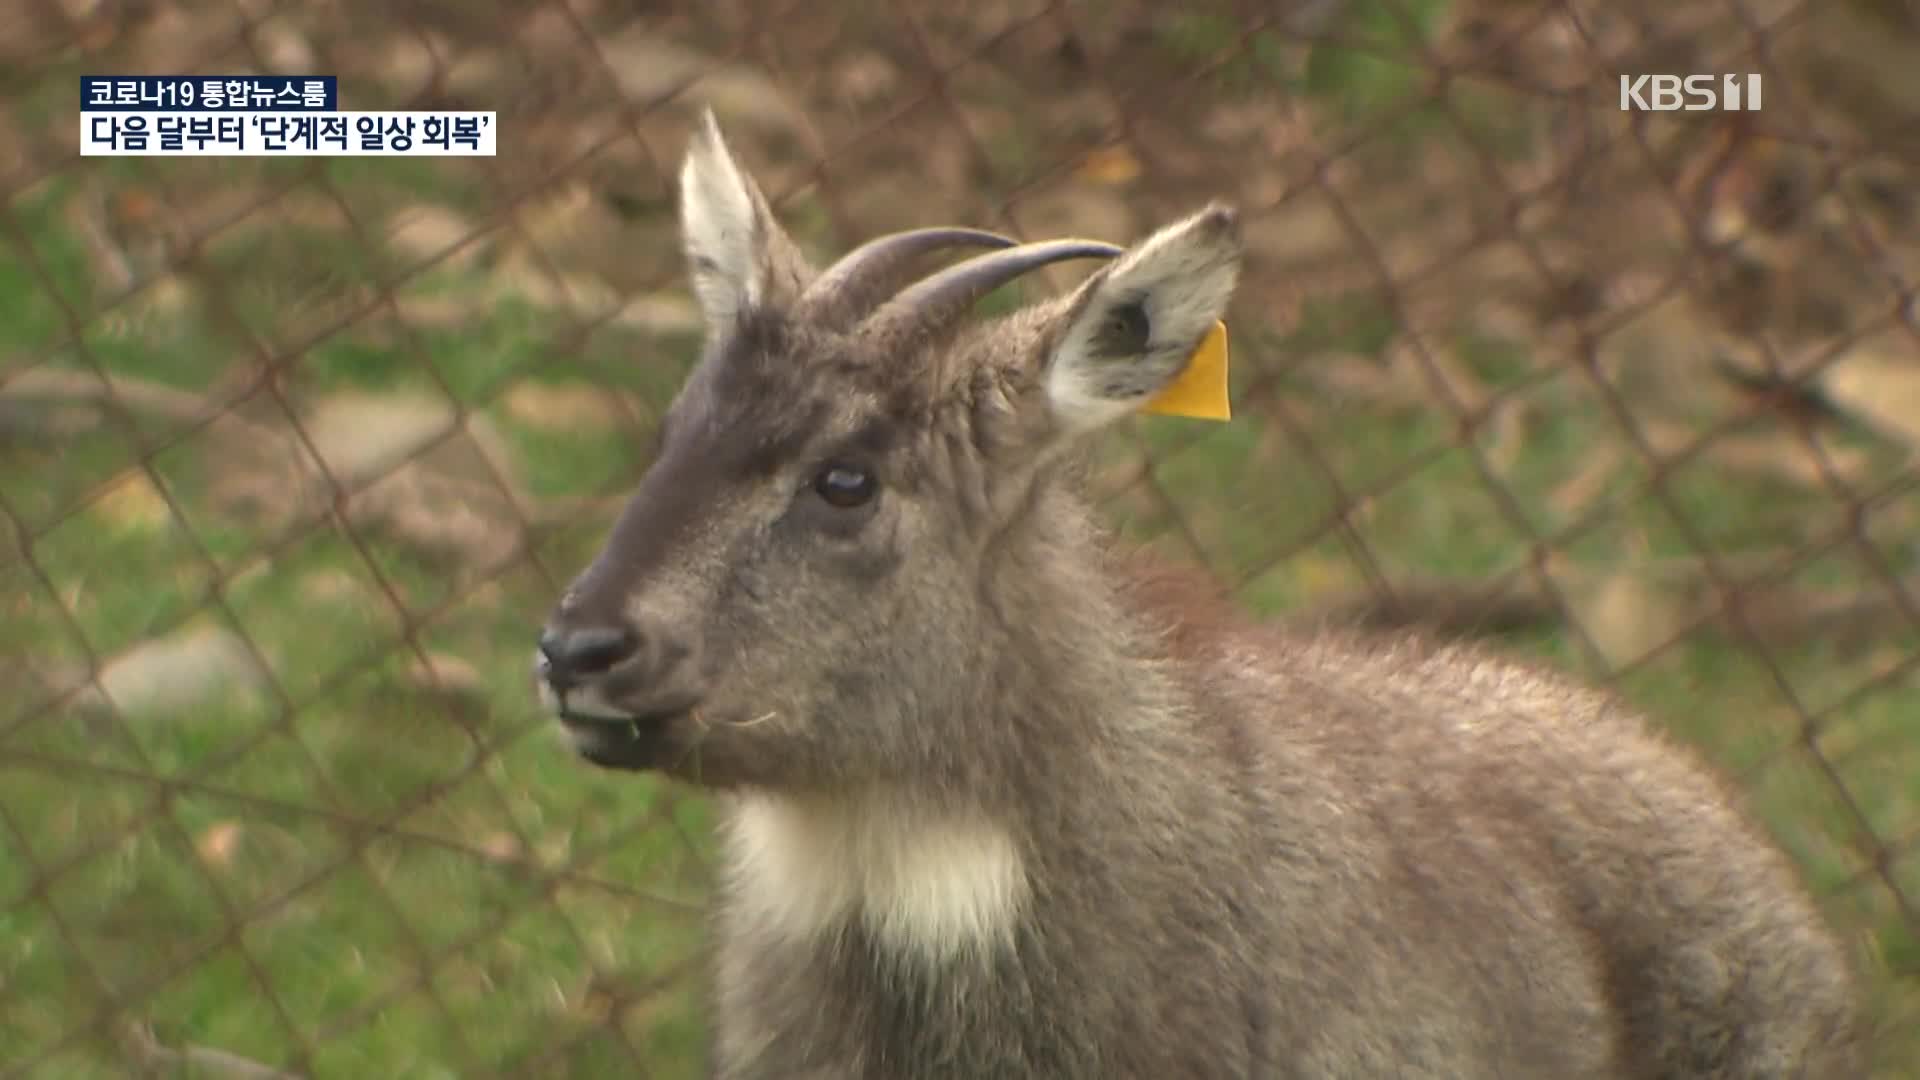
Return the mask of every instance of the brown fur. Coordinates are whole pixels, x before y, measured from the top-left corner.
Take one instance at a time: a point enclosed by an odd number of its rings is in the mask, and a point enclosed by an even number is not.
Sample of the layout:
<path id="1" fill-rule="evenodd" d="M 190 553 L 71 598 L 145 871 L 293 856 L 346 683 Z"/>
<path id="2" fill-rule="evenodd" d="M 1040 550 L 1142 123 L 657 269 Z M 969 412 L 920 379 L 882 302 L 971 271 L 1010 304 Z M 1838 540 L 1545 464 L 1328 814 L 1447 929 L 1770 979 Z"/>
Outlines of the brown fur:
<path id="1" fill-rule="evenodd" d="M 736 242 L 779 235 L 756 191 L 735 192 L 714 131 L 688 163 L 688 235 L 711 316 L 709 355 L 672 409 L 660 453 L 601 555 L 559 605 L 556 627 L 615 624 L 633 630 L 636 652 L 560 705 L 635 721 L 569 720 L 581 753 L 608 767 L 657 770 L 712 789 L 723 803 L 725 869 L 716 900 L 715 1074 L 728 1080 L 771 1078 L 1564 1078 L 1570 1080 L 1847 1080 L 1860 1070 L 1849 967 L 1790 868 L 1709 771 L 1611 697 L 1500 659 L 1408 638 L 1294 637 L 1245 621 L 1203 581 L 1115 553 L 1065 467 L 1077 436 L 1129 411 L 1140 386 L 1162 384 L 1226 300 L 1239 241 L 1230 213 L 1216 208 L 1156 234 L 1064 298 L 979 328 L 901 340 L 785 323 L 784 306 L 812 272 Z M 836 509 L 812 492 L 824 469 L 850 463 L 878 478 L 872 502 Z M 1112 355 L 1100 321 L 1126 303 L 1151 324 L 1137 355 Z"/>

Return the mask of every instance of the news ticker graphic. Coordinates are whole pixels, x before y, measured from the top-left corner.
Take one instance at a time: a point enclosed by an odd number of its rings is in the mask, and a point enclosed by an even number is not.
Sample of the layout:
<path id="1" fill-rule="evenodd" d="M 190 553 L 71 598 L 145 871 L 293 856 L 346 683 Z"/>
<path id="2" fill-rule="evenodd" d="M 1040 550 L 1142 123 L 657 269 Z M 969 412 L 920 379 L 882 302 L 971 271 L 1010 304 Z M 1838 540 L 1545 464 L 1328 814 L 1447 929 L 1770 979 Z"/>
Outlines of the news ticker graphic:
<path id="1" fill-rule="evenodd" d="M 287 76 L 224 77 L 220 76 L 82 76 L 80 82 L 82 112 L 192 112 L 215 113 L 290 112 L 332 113 L 338 111 L 338 81 L 336 76 L 291 77 Z"/>
<path id="2" fill-rule="evenodd" d="M 358 111 L 321 113 L 89 112 L 81 114 L 81 155 L 86 156 L 495 156 L 494 112 Z"/>
<path id="3" fill-rule="evenodd" d="M 402 111 L 339 111 L 337 79 L 333 76 L 83 76 L 80 81 L 80 148 L 82 156 L 495 156 L 497 115 L 493 112 L 430 110 Z"/>

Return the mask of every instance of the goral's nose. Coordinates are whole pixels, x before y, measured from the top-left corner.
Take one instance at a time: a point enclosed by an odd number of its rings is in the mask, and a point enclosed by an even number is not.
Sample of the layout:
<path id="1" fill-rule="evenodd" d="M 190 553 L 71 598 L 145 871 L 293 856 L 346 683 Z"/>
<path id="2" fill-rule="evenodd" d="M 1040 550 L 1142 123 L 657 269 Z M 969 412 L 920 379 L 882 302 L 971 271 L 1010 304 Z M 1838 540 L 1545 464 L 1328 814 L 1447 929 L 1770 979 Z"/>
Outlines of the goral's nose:
<path id="1" fill-rule="evenodd" d="M 584 681 L 603 674 L 634 655 L 640 644 L 638 636 L 631 628 L 620 626 L 581 626 L 577 627 L 549 627 L 540 634 L 538 648 L 544 660 L 544 677 L 555 690 L 566 690 L 579 685 Z"/>

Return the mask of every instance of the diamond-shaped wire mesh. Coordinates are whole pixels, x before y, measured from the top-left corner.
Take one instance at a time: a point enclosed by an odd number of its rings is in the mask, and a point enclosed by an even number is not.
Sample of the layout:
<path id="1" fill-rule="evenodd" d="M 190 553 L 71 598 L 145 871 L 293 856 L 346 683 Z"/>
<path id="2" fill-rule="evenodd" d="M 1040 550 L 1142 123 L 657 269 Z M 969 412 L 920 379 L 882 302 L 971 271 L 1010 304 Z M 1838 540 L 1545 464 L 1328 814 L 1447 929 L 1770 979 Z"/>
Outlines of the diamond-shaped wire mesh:
<path id="1" fill-rule="evenodd" d="M 1235 419 L 1226 426 L 1142 417 L 1100 448 L 1095 492 L 1124 537 L 1207 567 L 1254 612 L 1465 634 L 1611 684 L 1731 774 L 1856 947 L 1885 1031 L 1920 1031 L 1920 522 L 1920 349 L 1912 291 L 1920 258 L 1920 12 L 1869 0 L 1568 0 L 985 0 L 976 4 L 652 0 L 378 4 L 361 0 L 0 0 L 0 733 L 0 1076 L 84 1077 L 201 1068 L 209 1075 L 698 1075 L 708 808 L 685 790 L 588 771 L 548 734 L 527 675 L 533 631 L 644 468 L 650 430 L 698 347 L 699 319 L 683 284 L 673 175 L 697 108 L 710 104 L 796 237 L 823 255 L 880 231 L 943 222 L 1124 241 L 1216 197 L 1242 207 L 1250 262 L 1233 311 Z M 499 156 L 488 159 L 79 159 L 73 113 L 78 74 L 252 73 L 337 73 L 346 107 L 498 109 Z M 1620 73 L 1761 72 L 1761 111 L 1623 113 Z M 1920 1035 L 1888 1040 L 1883 1074 L 1920 1077 Z"/>

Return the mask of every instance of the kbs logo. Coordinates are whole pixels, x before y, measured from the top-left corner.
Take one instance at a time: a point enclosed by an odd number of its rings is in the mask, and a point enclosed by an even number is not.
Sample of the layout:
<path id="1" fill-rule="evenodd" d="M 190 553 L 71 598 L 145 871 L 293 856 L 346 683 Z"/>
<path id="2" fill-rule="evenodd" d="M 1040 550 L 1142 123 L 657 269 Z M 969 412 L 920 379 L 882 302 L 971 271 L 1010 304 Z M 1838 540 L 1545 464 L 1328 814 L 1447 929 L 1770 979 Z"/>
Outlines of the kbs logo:
<path id="1" fill-rule="evenodd" d="M 1659 75 L 1620 76 L 1620 110 L 1625 111 L 1759 111 L 1762 100 L 1762 78 L 1759 73 L 1742 75 L 1695 76 Z"/>

